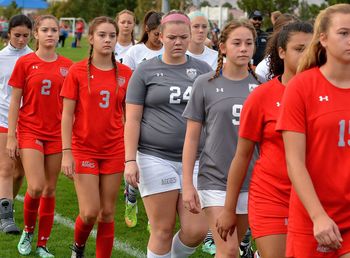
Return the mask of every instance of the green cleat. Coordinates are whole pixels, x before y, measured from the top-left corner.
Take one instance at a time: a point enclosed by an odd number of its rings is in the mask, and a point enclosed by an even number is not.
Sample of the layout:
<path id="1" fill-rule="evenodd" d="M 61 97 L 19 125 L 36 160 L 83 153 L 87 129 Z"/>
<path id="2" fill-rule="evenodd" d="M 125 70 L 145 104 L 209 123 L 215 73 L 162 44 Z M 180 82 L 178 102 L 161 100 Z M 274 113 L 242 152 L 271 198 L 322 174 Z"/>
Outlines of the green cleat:
<path id="1" fill-rule="evenodd" d="M 44 258 L 51 258 L 56 257 L 52 254 L 51 254 L 47 248 L 48 247 L 42 246 L 38 246 L 36 249 L 36 253 L 39 257 Z"/>
<path id="2" fill-rule="evenodd" d="M 216 248 L 215 244 L 213 240 L 209 240 L 211 241 L 206 241 L 202 246 L 202 251 L 205 253 L 207 253 L 211 255 L 215 255 L 216 253 Z"/>
<path id="3" fill-rule="evenodd" d="M 131 228 L 131 227 L 135 227 L 137 223 L 137 212 L 138 214 L 137 202 L 133 203 L 126 201 L 125 212 L 125 222 L 127 226 Z"/>
<path id="4" fill-rule="evenodd" d="M 17 246 L 18 250 L 18 252 L 22 255 L 28 255 L 30 254 L 32 249 L 31 244 L 33 240 L 33 233 L 26 232 L 23 230 L 20 240 Z"/>

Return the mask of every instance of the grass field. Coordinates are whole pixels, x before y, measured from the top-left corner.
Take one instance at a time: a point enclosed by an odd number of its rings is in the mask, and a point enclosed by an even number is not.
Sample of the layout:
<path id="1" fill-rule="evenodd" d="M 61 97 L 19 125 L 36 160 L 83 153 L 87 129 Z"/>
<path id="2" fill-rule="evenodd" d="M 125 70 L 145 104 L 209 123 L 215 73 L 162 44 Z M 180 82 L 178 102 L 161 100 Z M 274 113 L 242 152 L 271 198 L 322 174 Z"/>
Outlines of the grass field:
<path id="1" fill-rule="evenodd" d="M 69 247 L 73 242 L 74 233 L 72 227 L 75 219 L 78 213 L 78 205 L 72 181 L 62 175 L 59 179 L 57 191 L 56 213 L 55 222 L 50 239 L 48 243 L 48 247 L 57 258 L 65 258 L 70 257 L 70 252 Z M 147 243 L 149 235 L 146 229 L 147 225 L 146 215 L 142 204 L 142 200 L 139 199 L 139 221 L 136 227 L 131 229 L 126 227 L 124 220 L 124 207 L 123 186 L 122 186 L 119 194 L 115 219 L 116 223 L 115 230 L 115 245 L 112 256 L 116 258 L 133 257 L 145 257 Z M 0 258 L 15 258 L 20 257 L 17 251 L 18 236 L 5 235 L 0 233 Z M 85 39 L 82 43 L 82 48 L 71 48 L 71 43 L 72 39 L 68 37 L 65 48 L 58 48 L 58 52 L 74 61 L 78 61 L 88 56 L 88 45 Z M 21 200 L 17 200 L 15 206 L 16 211 L 15 216 L 17 224 L 23 229 L 23 204 Z M 94 239 L 91 235 L 86 247 L 86 257 L 91 258 L 95 256 L 95 243 Z M 201 258 L 212 257 L 201 252 L 199 247 L 197 251 L 192 257 L 203 257 Z M 20 193 L 19 199 L 24 195 L 26 187 L 25 182 Z M 26 257 L 36 257 L 34 254 Z"/>

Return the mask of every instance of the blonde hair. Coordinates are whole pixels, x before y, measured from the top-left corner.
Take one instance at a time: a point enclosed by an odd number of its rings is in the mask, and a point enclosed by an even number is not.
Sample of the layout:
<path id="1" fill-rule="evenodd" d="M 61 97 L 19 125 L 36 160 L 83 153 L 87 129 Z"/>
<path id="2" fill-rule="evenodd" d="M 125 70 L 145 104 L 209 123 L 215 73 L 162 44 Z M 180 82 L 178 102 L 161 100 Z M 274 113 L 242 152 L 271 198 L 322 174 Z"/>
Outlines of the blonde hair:
<path id="1" fill-rule="evenodd" d="M 88 31 L 89 36 L 92 36 L 99 25 L 104 23 L 108 23 L 113 25 L 117 32 L 117 25 L 115 21 L 111 18 L 106 16 L 101 16 L 93 19 L 89 27 L 89 33 Z M 93 53 L 93 45 L 90 44 L 90 48 L 88 61 L 87 65 L 88 83 L 88 89 L 89 93 L 91 93 L 90 84 L 90 80 L 91 74 L 90 69 L 92 61 Z M 114 50 L 111 54 L 111 61 L 114 67 L 116 76 L 116 95 L 118 92 L 119 88 L 117 80 L 118 76 L 118 68 L 117 63 L 115 57 Z"/>
<path id="2" fill-rule="evenodd" d="M 233 20 L 226 25 L 221 33 L 219 41 L 219 45 L 221 44 L 225 44 L 228 39 L 231 32 L 238 28 L 242 27 L 246 28 L 251 31 L 253 38 L 254 43 L 255 41 L 257 36 L 256 31 L 253 25 L 246 19 L 241 19 L 239 20 Z M 217 67 L 215 73 L 213 77 L 208 80 L 210 81 L 219 77 L 223 66 L 224 55 L 221 51 L 220 47 L 219 46 L 218 55 L 218 60 Z M 247 67 L 249 71 L 254 77 L 258 82 L 260 82 L 257 76 L 253 70 L 250 63 L 249 64 L 248 62 Z"/>
<path id="3" fill-rule="evenodd" d="M 346 14 L 350 14 L 350 4 L 337 4 L 328 7 L 320 12 L 317 17 L 315 21 L 314 28 L 314 33 L 310 44 L 306 51 L 305 55 L 301 58 L 300 63 L 298 69 L 298 73 L 317 66 L 319 67 L 325 64 L 327 61 L 326 49 L 321 45 L 320 41 L 320 37 L 321 33 L 327 33 L 331 23 L 331 21 L 335 14 L 339 13 Z"/>
<path id="4" fill-rule="evenodd" d="M 117 25 L 117 36 L 119 33 L 119 29 L 118 25 L 119 17 L 123 14 L 128 14 L 132 16 L 133 17 L 134 25 L 136 24 L 136 19 L 135 15 L 132 11 L 125 9 L 117 13 L 115 20 L 115 21 Z M 135 43 L 134 30 L 134 27 L 131 33 L 131 40 L 133 46 Z"/>

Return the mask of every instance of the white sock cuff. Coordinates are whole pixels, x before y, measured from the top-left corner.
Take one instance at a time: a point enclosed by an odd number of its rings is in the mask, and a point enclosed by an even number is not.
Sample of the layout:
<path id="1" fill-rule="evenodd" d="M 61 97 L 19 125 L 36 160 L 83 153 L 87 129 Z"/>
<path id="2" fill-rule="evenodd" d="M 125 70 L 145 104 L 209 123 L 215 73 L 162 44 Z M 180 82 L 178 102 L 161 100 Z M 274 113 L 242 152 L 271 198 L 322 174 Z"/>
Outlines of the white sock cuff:
<path id="1" fill-rule="evenodd" d="M 171 258 L 171 252 L 165 253 L 167 254 L 159 255 L 154 253 L 149 249 L 147 247 L 147 258 Z"/>
<path id="2" fill-rule="evenodd" d="M 181 231 L 179 231 L 174 235 L 172 243 L 171 257 L 174 258 L 179 258 L 188 257 L 195 252 L 196 248 L 197 247 L 191 247 L 187 246 L 181 241 L 179 237 L 179 232 Z"/>

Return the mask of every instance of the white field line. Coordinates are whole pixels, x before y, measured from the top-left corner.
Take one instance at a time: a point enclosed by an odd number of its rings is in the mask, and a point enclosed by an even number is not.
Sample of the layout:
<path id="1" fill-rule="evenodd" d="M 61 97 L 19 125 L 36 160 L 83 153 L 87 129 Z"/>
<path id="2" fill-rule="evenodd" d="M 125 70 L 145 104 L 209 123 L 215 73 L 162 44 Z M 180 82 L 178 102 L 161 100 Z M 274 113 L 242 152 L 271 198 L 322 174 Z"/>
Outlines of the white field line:
<path id="1" fill-rule="evenodd" d="M 121 251 L 125 253 L 134 257 L 141 258 L 145 258 L 146 254 L 140 250 L 134 247 L 133 247 L 126 243 L 120 241 L 115 238 L 114 239 L 114 244 L 113 246 L 115 250 Z M 54 220 L 55 222 L 73 230 L 74 230 L 74 221 L 61 215 L 57 213 L 55 213 Z M 24 201 L 24 197 L 20 195 L 17 195 L 16 199 L 22 202 Z M 97 232 L 95 229 L 91 231 L 91 234 L 95 239 L 97 235 Z"/>

